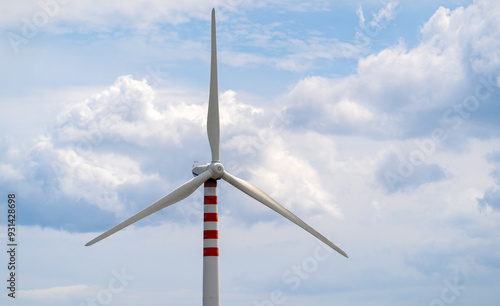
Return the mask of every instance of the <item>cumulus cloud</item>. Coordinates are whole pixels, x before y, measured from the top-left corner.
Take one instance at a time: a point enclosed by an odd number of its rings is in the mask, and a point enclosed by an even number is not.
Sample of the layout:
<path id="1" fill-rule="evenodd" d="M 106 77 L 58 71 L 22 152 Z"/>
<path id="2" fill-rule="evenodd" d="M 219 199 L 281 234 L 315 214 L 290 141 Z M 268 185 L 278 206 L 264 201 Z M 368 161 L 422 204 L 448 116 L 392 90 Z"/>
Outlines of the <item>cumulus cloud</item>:
<path id="1" fill-rule="evenodd" d="M 359 60 L 356 74 L 340 79 L 330 79 L 319 77 L 310 77 L 299 82 L 284 99 L 287 109 L 296 116 L 296 125 L 319 129 L 325 126 L 324 132 L 338 134 L 347 133 L 403 139 L 429 135 L 437 128 L 444 129 L 450 136 L 447 146 L 454 147 L 461 140 L 450 137 L 461 138 L 471 135 L 481 137 L 498 135 L 500 131 L 494 122 L 500 112 L 498 82 L 500 63 L 498 52 L 499 36 L 492 37 L 491 33 L 500 33 L 500 26 L 495 14 L 499 7 L 490 1 L 476 1 L 472 6 L 452 10 L 441 7 L 422 27 L 422 41 L 413 48 L 408 48 L 403 41 L 393 46 Z M 338 111 L 346 100 L 351 107 L 348 111 Z M 378 17 L 391 16 L 391 10 L 386 10 Z M 338 118 L 345 118 L 344 123 Z"/>
<path id="2" fill-rule="evenodd" d="M 264 186 L 273 187 L 267 192 L 275 198 L 288 199 L 293 198 L 293 201 L 287 200 L 286 206 L 295 211 L 319 214 L 326 214 L 338 218 L 342 216 L 339 209 L 336 205 L 336 200 L 333 194 L 329 192 L 322 180 L 322 176 L 315 167 L 313 167 L 307 155 L 303 156 L 296 151 L 302 146 L 296 144 L 294 149 L 294 143 L 287 141 L 286 138 L 276 137 L 273 141 L 266 146 L 259 159 L 258 166 L 251 168 L 250 172 L 254 181 L 259 182 Z M 323 150 L 321 147 L 316 149 Z"/>
<path id="3" fill-rule="evenodd" d="M 302 134 L 289 133 L 287 126 L 290 122 L 285 114 L 277 113 L 261 122 L 253 122 L 251 126 L 233 135 L 224 143 L 223 150 L 226 154 L 226 170 L 253 183 L 270 195 L 284 206 L 301 217 L 311 216 L 324 218 L 329 220 L 343 218 L 332 186 L 335 186 L 332 179 L 331 169 L 323 169 L 326 165 L 319 161 L 323 159 L 328 165 L 335 164 L 333 157 L 335 153 L 335 142 L 327 137 L 313 132 Z M 232 191 L 230 196 L 243 197 L 245 205 L 237 209 L 231 208 L 227 211 L 249 222 L 280 218 L 258 203 L 237 191 Z"/>
<path id="4" fill-rule="evenodd" d="M 112 150 L 114 146 L 123 146 L 129 148 L 133 146 L 148 147 L 158 143 L 178 143 L 179 135 L 186 132 L 182 127 L 182 121 L 197 121 L 197 108 L 201 117 L 201 106 L 188 106 L 181 101 L 175 107 L 171 105 L 161 113 L 154 107 L 154 90 L 144 81 L 137 81 L 128 76 L 118 78 L 114 85 L 86 100 L 69 105 L 61 111 L 53 128 L 45 135 L 40 137 L 33 149 L 36 154 L 36 160 L 47 170 L 44 174 L 46 180 L 51 178 L 53 183 L 59 186 L 58 191 L 97 206 L 104 210 L 116 213 L 122 212 L 125 206 L 117 191 L 122 185 L 157 184 L 162 182 L 157 173 L 144 173 L 141 164 L 123 152 Z M 172 121 L 179 123 L 174 127 Z"/>
<path id="5" fill-rule="evenodd" d="M 309 77 L 296 84 L 289 93 L 282 97 L 282 103 L 288 116 L 293 119 L 292 125 L 297 127 L 306 128 L 311 128 L 324 133 L 345 134 L 365 134 L 378 135 L 390 133 L 391 127 L 387 124 L 389 123 L 384 116 L 377 117 L 377 113 L 373 113 L 372 106 L 363 105 L 357 98 L 345 93 L 346 87 L 351 79 L 345 80 L 332 80 L 322 77 Z"/>
<path id="6" fill-rule="evenodd" d="M 236 92 L 232 90 L 227 90 L 229 91 L 224 92 L 219 96 L 220 112 L 220 121 L 221 129 L 224 130 L 224 129 L 232 131 L 236 130 L 240 128 L 245 128 L 252 124 L 256 117 L 261 116 L 265 111 L 261 108 L 257 107 L 247 104 L 241 102 L 243 101 L 238 100 Z M 202 122 L 206 121 L 204 117 Z"/>
<path id="7" fill-rule="evenodd" d="M 114 83 L 85 99 L 69 102 L 54 115 L 55 122 L 36 139 L 27 153 L 20 154 L 16 153 L 15 145 L 5 141 L 1 142 L 3 159 L 0 165 L 2 186 L 9 190 L 8 186 L 27 187 L 27 198 L 37 198 L 40 203 L 31 209 L 24 220 L 29 224 L 58 225 L 68 230 L 100 227 L 114 217 L 122 218 L 152 203 L 189 178 L 191 161 L 208 156 L 208 143 L 206 139 L 206 119 L 207 105 L 206 96 L 189 96 L 166 88 L 154 90 L 145 80 L 136 80 L 129 76 L 120 76 Z M 263 109 L 241 102 L 234 91 L 220 92 L 222 138 L 244 132 L 255 131 L 255 124 L 262 115 Z M 72 219 L 84 212 L 94 214 L 98 211 L 100 215 L 91 222 Z M 47 207 L 59 207 L 60 214 L 51 216 Z M 199 154 L 202 147 L 207 149 L 205 153 Z M 180 164 L 176 156 L 183 156 Z M 188 159 L 189 163 L 184 164 L 184 159 Z"/>
<path id="8" fill-rule="evenodd" d="M 82 149 L 89 145 L 94 146 L 107 142 L 123 142 L 143 147 L 163 145 L 169 146 L 174 145 L 180 146 L 182 141 L 195 133 L 204 133 L 206 126 L 206 101 L 185 101 L 183 97 L 165 97 L 157 98 L 155 92 L 146 80 L 135 80 L 130 76 L 121 76 L 107 89 L 86 100 L 69 105 L 59 114 L 58 122 L 54 128 L 54 138 L 61 143 L 81 143 Z M 242 126 L 248 125 L 252 118 L 262 113 L 262 109 L 238 101 L 234 91 L 229 90 L 220 94 L 221 124 L 222 129 L 232 130 Z"/>
<path id="9" fill-rule="evenodd" d="M 153 90 L 146 80 L 138 81 L 129 76 L 122 76 L 109 88 L 84 101 L 67 106 L 60 114 L 55 130 L 55 136 L 59 142 L 87 142 L 94 145 L 106 140 L 119 140 L 143 146 L 155 145 L 159 142 L 172 142 L 179 145 L 180 138 L 194 128 L 202 126 L 202 118 L 206 109 L 201 105 L 187 105 L 182 101 L 157 101 Z M 161 112 L 157 108 L 165 108 Z"/>
<path id="10" fill-rule="evenodd" d="M 500 31 L 500 22 L 494 17 L 498 13 L 500 9 L 494 1 L 488 1 L 481 0 L 473 2 L 474 4 L 466 8 L 462 7 L 452 10 L 441 6 L 422 28 L 423 40 L 427 45 L 442 49 L 454 48 L 464 56 L 467 62 L 462 63 L 470 66 L 476 74 L 485 74 L 494 73 L 498 74 L 498 70 L 500 62 L 497 52 L 500 41 L 497 37 L 492 37 L 491 33 Z"/>

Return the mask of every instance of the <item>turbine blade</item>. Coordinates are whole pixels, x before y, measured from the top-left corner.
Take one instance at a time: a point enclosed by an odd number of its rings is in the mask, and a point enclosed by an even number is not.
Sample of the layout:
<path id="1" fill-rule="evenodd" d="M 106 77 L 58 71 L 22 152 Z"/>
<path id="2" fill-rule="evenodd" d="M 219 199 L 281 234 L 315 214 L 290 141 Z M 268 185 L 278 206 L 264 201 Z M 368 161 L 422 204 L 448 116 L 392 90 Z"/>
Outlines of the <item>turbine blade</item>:
<path id="1" fill-rule="evenodd" d="M 220 134 L 219 111 L 218 92 L 217 69 L 216 37 L 215 10 L 214 8 L 212 11 L 211 36 L 211 62 L 210 85 L 209 101 L 207 121 L 207 132 L 212 153 L 212 162 L 220 162 Z"/>
<path id="2" fill-rule="evenodd" d="M 211 170 L 208 170 L 197 176 L 180 186 L 170 193 L 133 216 L 100 235 L 87 243 L 85 246 L 90 246 L 126 227 L 166 207 L 182 200 L 191 194 L 202 184 L 212 176 Z"/>
<path id="3" fill-rule="evenodd" d="M 292 213 L 277 202 L 264 192 L 257 187 L 252 184 L 225 172 L 222 178 L 227 182 L 253 198 L 272 209 L 294 223 L 308 232 L 333 249 L 339 253 L 347 258 L 348 256 L 345 252 L 338 247 L 321 234 L 307 224 Z"/>

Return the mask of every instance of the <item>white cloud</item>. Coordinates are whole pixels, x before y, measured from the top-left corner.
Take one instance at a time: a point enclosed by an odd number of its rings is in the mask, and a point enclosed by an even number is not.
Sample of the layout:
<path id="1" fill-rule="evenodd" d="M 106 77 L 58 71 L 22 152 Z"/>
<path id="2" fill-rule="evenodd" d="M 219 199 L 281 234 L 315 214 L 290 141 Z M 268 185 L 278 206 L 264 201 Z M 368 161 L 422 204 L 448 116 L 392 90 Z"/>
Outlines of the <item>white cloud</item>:
<path id="1" fill-rule="evenodd" d="M 205 1 L 189 0 L 182 3 L 176 2 L 169 2 L 153 0 L 144 1 L 140 5 L 136 2 L 132 1 L 111 1 L 104 4 L 98 1 L 87 1 L 83 2 L 75 1 L 33 1 L 24 2 L 22 5 L 4 7 L 0 10 L 4 13 L 1 26 L 6 27 L 11 27 L 19 24 L 23 17 L 31 23 L 36 16 L 45 13 L 49 18 L 49 23 L 60 23 L 61 28 L 72 26 L 81 31 L 96 30 L 105 31 L 117 26 L 124 26 L 128 22 L 132 21 L 135 25 L 128 25 L 133 26 L 156 23 L 160 21 L 174 23 L 186 22 L 191 17 L 199 17 L 201 11 L 209 11 L 213 4 Z"/>
<path id="2" fill-rule="evenodd" d="M 97 205 L 104 210 L 119 213 L 124 207 L 117 192 L 118 187 L 127 184 L 135 185 L 141 183 L 159 181 L 158 174 L 147 175 L 142 173 L 138 162 L 133 160 L 128 157 L 113 153 L 96 154 L 90 153 L 81 155 L 77 152 L 71 149 L 59 149 L 55 150 L 58 170 L 61 191 L 78 199 L 83 198 L 89 203 Z"/>
<path id="3" fill-rule="evenodd" d="M 198 97 L 194 100 L 185 100 L 186 96 L 176 96 L 167 91 L 164 94 L 160 88 L 161 99 L 156 97 L 154 90 L 144 81 L 135 80 L 130 76 L 120 76 L 114 85 L 90 98 L 80 102 L 68 105 L 61 113 L 55 129 L 55 137 L 58 142 L 82 143 L 94 146 L 106 141 L 121 141 L 145 147 L 156 146 L 160 143 L 169 146 L 173 144 L 180 146 L 182 140 L 195 133 L 203 133 L 206 125 L 206 97 Z M 235 92 L 230 90 L 220 94 L 221 114 L 221 128 L 238 128 L 238 125 L 244 125 L 246 120 L 251 120 L 253 116 L 262 113 L 261 109 L 237 101 Z"/>
<path id="4" fill-rule="evenodd" d="M 158 147 L 171 151 L 181 149 L 185 151 L 184 145 L 195 148 L 199 138 L 205 138 L 206 130 L 206 97 L 192 97 L 165 88 L 154 91 L 145 80 L 139 81 L 129 76 L 123 76 L 118 78 L 114 84 L 87 99 L 68 103 L 60 110 L 55 124 L 36 140 L 31 152 L 36 162 L 18 167 L 32 178 L 37 173 L 43 172 L 43 181 L 50 184 L 55 195 L 64 195 L 124 217 L 132 206 L 134 210 L 154 200 L 141 198 L 142 193 L 133 196 L 124 191 L 133 188 L 159 189 L 166 193 L 168 189 L 157 187 L 167 185 L 164 180 L 174 180 L 176 172 L 171 169 L 179 164 L 173 160 L 166 162 L 163 155 L 155 152 Z M 240 131 L 252 130 L 256 119 L 262 115 L 263 110 L 241 102 L 234 91 L 229 90 L 220 94 L 222 135 L 238 133 Z M 12 165 L 2 164 L 6 175 L 21 177 Z M 156 192 L 148 196 L 160 196 Z M 189 167 L 183 171 L 189 173 Z M 170 174 L 164 178 L 165 173 Z"/>
<path id="5" fill-rule="evenodd" d="M 254 67 L 258 65 L 271 67 L 275 69 L 296 72 L 304 72 L 319 66 L 318 62 L 323 60 L 330 63 L 339 58 L 353 58 L 358 56 L 345 52 L 357 47 L 349 43 L 343 42 L 320 31 L 299 31 L 295 29 L 296 20 L 291 20 L 261 24 L 257 23 L 250 23 L 245 19 L 236 19 L 235 21 L 231 20 L 231 32 L 222 32 L 225 43 L 230 44 L 232 48 L 227 50 L 222 49 L 220 62 L 229 64 L 235 67 Z"/>
<path id="6" fill-rule="evenodd" d="M 495 102 L 499 94 L 497 81 L 500 68 L 498 57 L 498 41 L 492 33 L 500 33 L 500 27 L 496 18 L 491 12 L 496 12 L 498 6 L 484 1 L 479 2 L 466 8 L 458 8 L 452 11 L 441 7 L 422 28 L 422 41 L 413 48 L 408 48 L 403 41 L 393 46 L 359 60 L 356 74 L 347 77 L 332 79 L 321 77 L 309 77 L 297 83 L 294 87 L 283 99 L 283 103 L 295 118 L 295 124 L 304 127 L 314 128 L 319 131 L 342 134 L 353 133 L 374 136 L 401 138 L 426 135 L 430 137 L 433 128 L 442 128 L 449 131 L 450 137 L 462 137 L 471 133 L 478 135 L 481 129 L 486 134 L 498 135 L 499 131 L 494 127 L 493 114 L 499 113 L 499 107 Z M 473 110 L 459 116 L 457 108 L 475 98 L 480 100 Z M 468 129 L 464 123 L 460 128 L 460 133 L 455 132 L 456 120 L 465 121 L 476 126 L 477 130 Z M 361 112 L 340 111 L 348 105 L 362 111 L 363 116 L 349 119 L 349 115 L 355 116 Z M 455 146 L 457 141 L 449 141 L 448 145 Z M 344 118 L 345 122 L 339 125 L 339 118 Z"/>
<path id="7" fill-rule="evenodd" d="M 187 105 L 182 101 L 161 101 L 155 100 L 155 93 L 146 80 L 138 81 L 129 76 L 122 76 L 108 89 L 84 101 L 69 105 L 61 113 L 56 131 L 56 136 L 58 141 L 88 142 L 94 145 L 105 140 L 121 139 L 127 142 L 146 146 L 163 142 L 172 142 L 179 145 L 179 138 L 193 128 L 200 127 L 204 110 L 201 105 Z M 163 108 L 162 113 L 157 108 Z"/>
<path id="8" fill-rule="evenodd" d="M 457 84 L 461 84 L 465 78 L 465 68 L 461 64 L 461 54 L 452 48 L 444 50 L 437 50 L 427 44 L 422 44 L 411 50 L 407 50 L 404 44 L 386 49 L 379 53 L 360 60 L 358 67 L 358 84 L 353 82 L 354 90 L 363 90 L 365 94 L 363 101 L 383 110 L 394 108 L 409 111 L 433 109 L 449 105 L 451 99 L 455 98 Z"/>
<path id="9" fill-rule="evenodd" d="M 303 39 L 292 38 L 285 34 L 284 36 L 275 38 L 264 43 L 260 42 L 254 45 L 250 35 L 244 40 L 249 46 L 262 48 L 262 54 L 236 51 L 225 51 L 220 53 L 224 56 L 221 61 L 236 67 L 263 65 L 287 71 L 302 72 L 311 69 L 317 65 L 317 61 L 322 60 L 334 61 L 337 58 L 354 57 L 354 55 L 349 55 L 344 51 L 354 48 L 351 44 L 341 42 L 335 39 L 330 39 L 319 36 L 314 36 Z M 264 51 L 269 52 L 270 49 L 274 49 L 274 54 L 280 54 L 276 56 L 264 55 Z"/>
<path id="10" fill-rule="evenodd" d="M 358 14 L 359 22 L 359 27 L 362 29 L 366 28 L 365 27 L 365 18 L 363 12 L 362 6 L 363 5 L 359 4 L 357 9 L 356 12 L 357 16 Z"/>
<path id="11" fill-rule="evenodd" d="M 229 91 L 224 92 L 219 96 L 220 110 L 220 119 L 221 129 L 225 129 L 233 131 L 236 129 L 250 125 L 255 121 L 255 117 L 263 114 L 264 110 L 261 108 L 255 107 L 238 100 L 236 92 L 232 90 L 227 90 Z"/>
<path id="12" fill-rule="evenodd" d="M 363 92 L 357 90 L 359 78 L 353 76 L 342 79 L 329 79 L 322 77 L 309 77 L 297 83 L 289 93 L 281 97 L 281 102 L 293 122 L 292 125 L 297 125 L 300 127 L 307 127 L 325 133 L 357 133 L 375 135 L 381 135 L 394 133 L 394 127 L 390 120 L 379 111 L 376 110 L 377 106 L 369 102 Z"/>
<path id="13" fill-rule="evenodd" d="M 421 29 L 424 44 L 449 52 L 453 49 L 457 52 L 463 52 L 461 56 L 466 56 L 468 62 L 463 63 L 459 58 L 458 62 L 464 64 L 469 64 L 475 74 L 482 74 L 497 73 L 500 65 L 500 58 L 497 51 L 500 44 L 500 40 L 497 36 L 491 34 L 500 32 L 500 23 L 496 17 L 500 11 L 500 8 L 496 2 L 480 0 L 473 3 L 475 4 L 465 8 L 458 8 L 452 11 L 441 6 Z"/>
<path id="14" fill-rule="evenodd" d="M 240 52 L 235 52 L 225 51 L 220 53 L 222 58 L 224 58 L 224 62 L 229 64 L 234 67 L 240 67 L 252 65 L 257 64 L 261 64 L 267 62 L 267 58 L 265 56 L 248 53 Z"/>
<path id="15" fill-rule="evenodd" d="M 359 124 L 366 124 L 375 118 L 373 113 L 372 113 L 364 107 L 358 104 L 347 100 L 343 100 L 338 103 L 330 107 L 329 108 L 331 117 L 336 123 L 341 124 L 346 124 L 350 125 Z"/>
<path id="16" fill-rule="evenodd" d="M 84 301 L 87 296 L 92 296 L 95 292 L 97 288 L 93 288 L 86 285 L 74 285 L 70 286 L 53 287 L 44 289 L 20 290 L 18 294 L 24 299 L 38 301 L 63 301 L 79 299 Z"/>
<path id="17" fill-rule="evenodd" d="M 29 0 L 15 5 L 0 4 L 0 27 L 18 30 L 19 34 L 25 25 L 36 30 L 48 30 L 58 33 L 62 33 L 75 31 L 85 33 L 90 31 L 107 32 L 119 28 L 130 28 L 141 31 L 149 31 L 155 28 L 155 24 L 164 23 L 178 24 L 187 22 L 194 18 L 207 20 L 211 17 L 208 13 L 214 6 L 224 19 L 224 11 L 236 12 L 244 8 L 278 7 L 282 9 L 302 12 L 322 10 L 329 5 L 326 1 L 316 1 L 312 4 L 301 1 L 287 1 L 277 0 L 265 1 L 243 0 L 219 0 L 215 1 L 189 0 L 179 2 L 173 1 L 147 0 L 139 3 L 135 1 L 108 1 L 104 3 L 95 0 L 83 1 L 44 0 L 44 1 Z"/>
<path id="18" fill-rule="evenodd" d="M 263 186 L 270 186 L 264 190 L 276 199 L 287 199 L 283 205 L 294 211 L 316 214 L 326 214 L 337 219 L 342 216 L 339 209 L 336 205 L 335 197 L 327 190 L 327 185 L 323 183 L 322 176 L 315 167 L 312 166 L 308 157 L 298 155 L 295 150 L 300 148 L 299 142 L 296 136 L 289 138 L 282 138 L 278 136 L 265 146 L 260 153 L 262 155 L 257 166 L 250 169 L 252 176 L 252 181 L 258 182 Z M 323 148 L 317 148 L 317 150 L 323 150 Z"/>
<path id="19" fill-rule="evenodd" d="M 379 10 L 376 14 L 373 14 L 373 18 L 371 22 L 370 21 L 370 25 L 372 28 L 381 27 L 385 27 L 385 23 L 395 18 L 396 15 L 400 9 L 400 5 L 399 1 L 388 1 L 390 2 L 386 2 L 384 7 Z"/>
<path id="20" fill-rule="evenodd" d="M 4 182 L 11 181 L 18 181 L 24 178 L 24 177 L 13 165 L 5 163 L 0 163 L 0 171 L 1 175 L 0 176 L 0 180 Z"/>

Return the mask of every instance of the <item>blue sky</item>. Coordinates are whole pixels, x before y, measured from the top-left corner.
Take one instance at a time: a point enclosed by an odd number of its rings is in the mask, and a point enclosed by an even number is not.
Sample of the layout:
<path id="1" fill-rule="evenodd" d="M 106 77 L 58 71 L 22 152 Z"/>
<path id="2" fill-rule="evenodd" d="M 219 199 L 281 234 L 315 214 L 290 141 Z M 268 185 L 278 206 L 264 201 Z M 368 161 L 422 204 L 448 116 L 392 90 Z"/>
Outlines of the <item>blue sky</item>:
<path id="1" fill-rule="evenodd" d="M 200 303 L 202 272 L 202 189 L 186 199 L 89 248 L 83 244 L 153 202 L 190 178 L 193 161 L 207 162 L 211 158 L 206 133 L 210 45 L 210 9 L 215 6 L 217 17 L 222 160 L 227 170 L 260 187 L 347 252 L 349 259 L 328 252 L 315 238 L 228 185 L 220 182 L 221 303 L 231 305 L 495 305 L 498 300 L 500 243 L 500 52 L 500 5 L 492 0 L 462 1 L 263 1 L 241 0 L 168 2 L 164 1 L 84 1 L 50 0 L 0 4 L 0 105 L 0 195 L 15 192 L 19 199 L 19 298 L 15 305 L 119 305 L 191 305 Z M 14 305 L 3 292 L 0 304 Z M 1 265 L 0 274 L 7 276 L 7 265 Z M 4 221 L 0 223 L 1 232 L 6 233 Z"/>

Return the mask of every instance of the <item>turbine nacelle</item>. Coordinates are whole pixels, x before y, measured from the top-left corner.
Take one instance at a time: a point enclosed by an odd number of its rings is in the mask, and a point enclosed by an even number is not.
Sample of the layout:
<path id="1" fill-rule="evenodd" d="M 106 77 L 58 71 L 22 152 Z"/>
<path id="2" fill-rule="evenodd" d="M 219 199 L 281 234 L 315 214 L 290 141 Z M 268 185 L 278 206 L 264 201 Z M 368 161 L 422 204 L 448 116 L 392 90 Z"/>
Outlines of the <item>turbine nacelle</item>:
<path id="1" fill-rule="evenodd" d="M 203 173 L 207 171 L 210 171 L 212 175 L 211 178 L 214 179 L 221 179 L 225 172 L 224 167 L 220 162 L 211 162 L 213 163 L 208 163 L 200 165 L 193 167 L 192 172 L 193 176 L 197 177 L 198 176 Z"/>
<path id="2" fill-rule="evenodd" d="M 196 177 L 203 173 L 203 172 L 207 171 L 207 169 L 210 164 L 208 163 L 200 165 L 198 165 L 193 167 L 192 172 L 193 176 Z"/>

